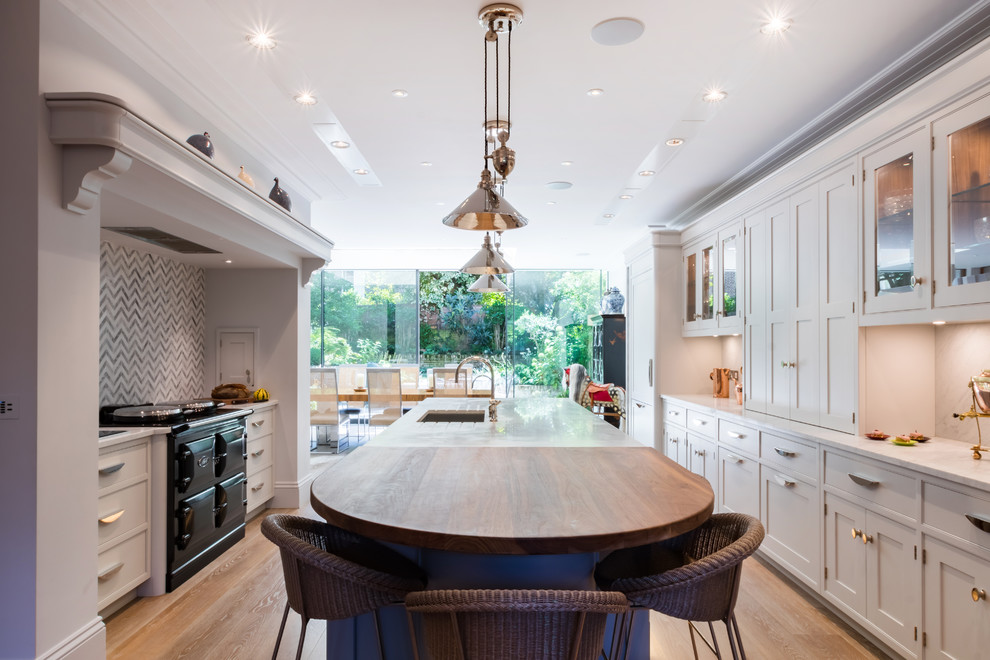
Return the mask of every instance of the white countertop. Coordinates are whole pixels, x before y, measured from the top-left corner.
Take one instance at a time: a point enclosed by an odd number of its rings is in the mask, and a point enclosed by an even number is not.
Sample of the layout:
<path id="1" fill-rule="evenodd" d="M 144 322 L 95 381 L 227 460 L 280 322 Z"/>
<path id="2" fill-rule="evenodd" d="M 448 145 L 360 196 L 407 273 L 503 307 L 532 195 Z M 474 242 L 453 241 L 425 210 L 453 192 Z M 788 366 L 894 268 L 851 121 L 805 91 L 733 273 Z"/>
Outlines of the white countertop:
<path id="1" fill-rule="evenodd" d="M 973 460 L 969 444 L 949 438 L 932 437 L 929 441 L 912 446 L 897 446 L 888 441 L 874 441 L 860 435 L 848 434 L 768 415 L 745 410 L 732 399 L 718 399 L 705 395 L 661 395 L 661 399 L 667 399 L 691 408 L 715 411 L 721 414 L 734 416 L 743 422 L 749 421 L 778 430 L 784 433 L 863 456 L 880 459 L 887 463 L 908 468 L 915 471 L 984 490 L 990 489 L 990 453 L 981 460 Z M 905 433 L 910 429 L 884 429 L 885 433 Z"/>

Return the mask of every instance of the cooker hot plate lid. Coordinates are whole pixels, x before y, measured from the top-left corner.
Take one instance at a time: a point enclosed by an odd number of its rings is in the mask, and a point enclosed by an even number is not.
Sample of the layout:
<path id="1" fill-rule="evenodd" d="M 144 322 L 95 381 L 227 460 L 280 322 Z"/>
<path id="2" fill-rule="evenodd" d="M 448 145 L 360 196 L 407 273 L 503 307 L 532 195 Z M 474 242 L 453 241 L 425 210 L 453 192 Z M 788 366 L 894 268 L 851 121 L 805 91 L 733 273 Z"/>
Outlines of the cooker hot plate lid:
<path id="1" fill-rule="evenodd" d="M 181 408 L 171 405 L 151 405 L 147 406 L 137 406 L 118 408 L 113 412 L 114 420 L 120 422 L 164 422 L 175 419 L 181 419 L 183 410 Z"/>

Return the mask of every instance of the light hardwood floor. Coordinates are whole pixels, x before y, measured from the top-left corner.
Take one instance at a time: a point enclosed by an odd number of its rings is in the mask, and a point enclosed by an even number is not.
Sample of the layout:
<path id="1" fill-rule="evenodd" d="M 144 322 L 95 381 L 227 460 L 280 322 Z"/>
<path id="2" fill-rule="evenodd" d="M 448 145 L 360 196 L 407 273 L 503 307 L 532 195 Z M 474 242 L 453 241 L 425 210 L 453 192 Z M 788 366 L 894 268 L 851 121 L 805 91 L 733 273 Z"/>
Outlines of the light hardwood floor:
<path id="1" fill-rule="evenodd" d="M 186 658 L 198 660 L 241 660 L 270 658 L 285 602 L 280 561 L 276 548 L 260 534 L 261 515 L 248 522 L 246 538 L 173 593 L 138 600 L 107 619 L 107 658 L 133 660 Z M 882 658 L 887 656 L 795 590 L 774 571 L 752 557 L 746 560 L 736 612 L 747 655 L 753 659 L 835 659 Z M 693 657 L 686 623 L 651 614 L 651 660 L 680 660 Z M 310 660 L 325 658 L 326 630 L 324 622 L 310 622 L 303 657 Z M 300 616 L 290 613 L 279 657 L 292 658 L 300 633 Z M 724 653 L 728 649 L 722 624 L 717 624 Z M 705 648 L 698 648 L 701 659 L 713 657 Z M 311 509 L 291 512 L 317 518 Z"/>

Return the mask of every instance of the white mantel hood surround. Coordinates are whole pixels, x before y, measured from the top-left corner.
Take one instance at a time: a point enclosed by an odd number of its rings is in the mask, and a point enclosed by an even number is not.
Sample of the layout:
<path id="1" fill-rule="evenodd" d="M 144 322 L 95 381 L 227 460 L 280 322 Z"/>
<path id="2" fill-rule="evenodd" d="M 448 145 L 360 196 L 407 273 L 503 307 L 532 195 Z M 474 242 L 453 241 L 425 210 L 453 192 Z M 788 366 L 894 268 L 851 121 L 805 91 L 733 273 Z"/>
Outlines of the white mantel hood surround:
<path id="1" fill-rule="evenodd" d="M 181 203 L 197 205 L 194 220 L 185 213 L 175 213 L 177 217 L 156 215 L 151 224 L 171 233 L 208 245 L 210 238 L 267 258 L 276 266 L 282 264 L 300 268 L 300 285 L 305 284 L 313 271 L 330 261 L 333 242 L 187 145 L 166 134 L 134 112 L 121 99 L 98 93 L 49 93 L 44 95 L 51 115 L 50 138 L 53 143 L 63 145 L 62 186 L 63 205 L 68 210 L 84 214 L 96 205 L 103 187 L 126 172 L 129 185 L 119 185 L 115 191 L 167 214 L 171 211 L 150 197 L 155 193 L 179 183 L 193 195 L 181 195 Z"/>

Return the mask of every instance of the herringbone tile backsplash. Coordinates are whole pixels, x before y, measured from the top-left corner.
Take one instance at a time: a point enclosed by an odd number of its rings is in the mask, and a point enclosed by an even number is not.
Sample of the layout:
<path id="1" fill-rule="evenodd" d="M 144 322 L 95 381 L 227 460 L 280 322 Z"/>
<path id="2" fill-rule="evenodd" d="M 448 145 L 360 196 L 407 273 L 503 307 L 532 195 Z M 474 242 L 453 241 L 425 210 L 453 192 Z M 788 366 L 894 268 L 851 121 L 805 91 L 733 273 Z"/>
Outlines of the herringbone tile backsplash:
<path id="1" fill-rule="evenodd" d="M 100 259 L 100 405 L 186 400 L 205 396 L 205 274 L 203 269 L 102 241 Z"/>

